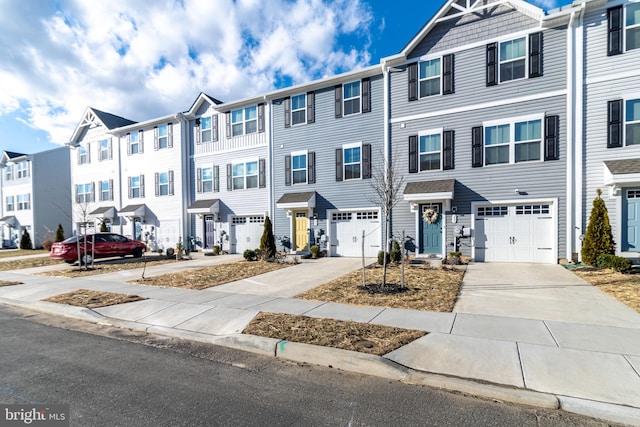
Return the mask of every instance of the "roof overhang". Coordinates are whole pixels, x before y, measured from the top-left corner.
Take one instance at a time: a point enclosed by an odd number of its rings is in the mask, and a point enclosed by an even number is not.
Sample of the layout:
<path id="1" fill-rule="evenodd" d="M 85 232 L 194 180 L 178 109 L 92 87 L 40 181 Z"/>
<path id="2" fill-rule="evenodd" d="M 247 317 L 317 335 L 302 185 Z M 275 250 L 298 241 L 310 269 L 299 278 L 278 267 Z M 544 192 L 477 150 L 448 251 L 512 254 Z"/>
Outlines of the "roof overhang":
<path id="1" fill-rule="evenodd" d="M 628 159 L 604 161 L 603 176 L 603 185 L 610 187 L 610 194 L 614 194 L 621 187 L 627 185 L 635 185 L 640 184 L 640 158 L 635 159 Z"/>
<path id="2" fill-rule="evenodd" d="M 201 92 L 188 110 L 184 112 L 185 117 L 191 118 L 195 117 L 197 111 L 203 103 L 207 102 L 211 105 L 216 107 L 222 103 L 222 102 L 208 95 L 203 92 Z"/>
<path id="3" fill-rule="evenodd" d="M 106 206 L 104 207 L 100 207 L 89 213 L 90 216 L 97 218 L 114 218 L 116 217 L 118 213 L 116 208 L 112 206 Z"/>
<path id="4" fill-rule="evenodd" d="M 455 179 L 448 179 L 450 180 L 429 181 L 411 182 L 406 184 L 403 196 L 405 201 L 412 203 L 453 200 L 454 196 Z"/>
<path id="5" fill-rule="evenodd" d="M 288 210 L 299 209 L 310 209 L 315 208 L 316 202 L 316 192 L 303 192 L 299 193 L 287 193 L 281 196 L 279 200 L 276 203 L 276 207 Z"/>
<path id="6" fill-rule="evenodd" d="M 206 215 L 217 215 L 220 209 L 219 207 L 220 203 L 219 199 L 209 199 L 205 200 L 200 200 L 196 201 L 187 207 L 187 212 L 191 214 Z"/>
<path id="7" fill-rule="evenodd" d="M 8 226 L 12 228 L 19 228 L 20 224 L 18 220 L 15 216 L 7 216 L 0 218 L 0 224 L 3 224 Z"/>
<path id="8" fill-rule="evenodd" d="M 137 217 L 143 218 L 146 214 L 147 207 L 144 203 L 139 205 L 129 205 L 125 207 L 117 213 L 117 216 L 122 217 L 132 218 Z"/>

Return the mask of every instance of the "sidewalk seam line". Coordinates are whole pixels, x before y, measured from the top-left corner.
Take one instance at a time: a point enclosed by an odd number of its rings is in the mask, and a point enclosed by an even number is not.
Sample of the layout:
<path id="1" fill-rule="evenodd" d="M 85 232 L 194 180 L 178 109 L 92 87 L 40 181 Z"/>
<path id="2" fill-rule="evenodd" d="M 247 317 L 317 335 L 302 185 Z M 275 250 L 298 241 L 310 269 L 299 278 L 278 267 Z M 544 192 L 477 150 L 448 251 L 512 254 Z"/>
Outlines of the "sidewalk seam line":
<path id="1" fill-rule="evenodd" d="M 452 311 L 452 314 L 454 314 L 454 318 L 449 329 L 449 330 L 448 334 L 452 335 L 453 334 L 453 330 L 455 325 L 457 321 L 458 313 L 453 313 Z"/>
<path id="2" fill-rule="evenodd" d="M 628 356 L 623 354 L 622 356 L 627 362 L 635 373 L 640 377 L 640 373 L 631 362 L 628 357 Z"/>
<path id="3" fill-rule="evenodd" d="M 518 360 L 520 368 L 521 376 L 522 382 L 523 380 L 524 389 L 528 389 L 527 382 L 525 376 L 524 368 L 522 360 L 522 357 L 520 349 L 520 343 L 516 342 L 515 343 L 518 356 Z"/>
<path id="4" fill-rule="evenodd" d="M 548 325 L 546 320 L 542 320 L 543 323 L 545 327 L 551 336 L 554 341 L 554 342 L 558 348 L 561 348 L 560 344 L 559 346 L 559 341 L 558 341 Z"/>

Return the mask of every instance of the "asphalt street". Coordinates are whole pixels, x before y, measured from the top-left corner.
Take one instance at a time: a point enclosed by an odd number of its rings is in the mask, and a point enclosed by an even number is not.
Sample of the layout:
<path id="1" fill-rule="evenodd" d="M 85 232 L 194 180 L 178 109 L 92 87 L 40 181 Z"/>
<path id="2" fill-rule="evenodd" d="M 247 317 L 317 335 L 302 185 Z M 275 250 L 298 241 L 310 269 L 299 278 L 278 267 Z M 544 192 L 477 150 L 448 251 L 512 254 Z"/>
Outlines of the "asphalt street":
<path id="1" fill-rule="evenodd" d="M 562 412 L 499 403 L 412 385 L 313 366 L 294 364 L 215 346 L 171 339 L 0 306 L 0 403 L 23 403 L 70 404 L 71 426 L 223 426 L 365 426 L 511 426 L 603 426 L 608 424 Z"/>

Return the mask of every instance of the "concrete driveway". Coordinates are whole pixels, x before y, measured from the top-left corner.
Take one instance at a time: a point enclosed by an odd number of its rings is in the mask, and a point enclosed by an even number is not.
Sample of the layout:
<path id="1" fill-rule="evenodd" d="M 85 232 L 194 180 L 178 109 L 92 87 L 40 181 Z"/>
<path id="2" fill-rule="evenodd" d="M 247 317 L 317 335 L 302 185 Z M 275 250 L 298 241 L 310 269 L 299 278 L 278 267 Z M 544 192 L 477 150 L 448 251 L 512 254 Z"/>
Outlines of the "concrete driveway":
<path id="1" fill-rule="evenodd" d="M 640 314 L 609 296 L 559 265 L 516 263 L 473 263 L 468 266 L 463 282 L 460 295 L 454 309 L 454 313 L 464 313 L 546 320 L 587 324 L 626 327 L 640 327 Z"/>

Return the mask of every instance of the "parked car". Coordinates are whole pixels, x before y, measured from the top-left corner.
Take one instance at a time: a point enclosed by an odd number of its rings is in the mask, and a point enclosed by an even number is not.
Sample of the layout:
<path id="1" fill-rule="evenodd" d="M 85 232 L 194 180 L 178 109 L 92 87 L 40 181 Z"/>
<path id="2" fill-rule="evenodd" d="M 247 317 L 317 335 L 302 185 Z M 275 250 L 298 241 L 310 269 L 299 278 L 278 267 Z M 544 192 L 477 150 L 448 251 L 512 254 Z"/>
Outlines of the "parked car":
<path id="1" fill-rule="evenodd" d="M 143 253 L 147 248 L 143 242 L 137 240 L 133 240 L 121 235 L 113 233 L 97 233 L 77 236 L 73 236 L 61 242 L 53 243 L 50 253 L 51 259 L 62 260 L 68 263 L 73 263 L 79 259 L 78 254 L 78 249 L 80 252 L 80 261 L 85 264 L 90 264 L 94 258 L 100 258 L 131 255 L 136 258 L 141 257 Z"/>

